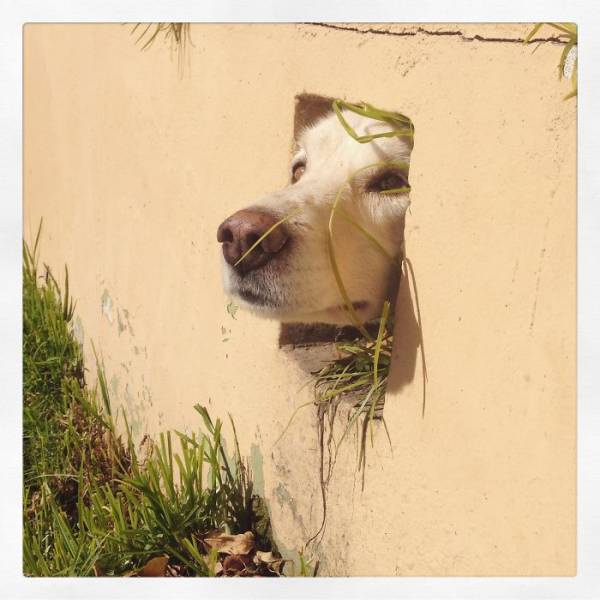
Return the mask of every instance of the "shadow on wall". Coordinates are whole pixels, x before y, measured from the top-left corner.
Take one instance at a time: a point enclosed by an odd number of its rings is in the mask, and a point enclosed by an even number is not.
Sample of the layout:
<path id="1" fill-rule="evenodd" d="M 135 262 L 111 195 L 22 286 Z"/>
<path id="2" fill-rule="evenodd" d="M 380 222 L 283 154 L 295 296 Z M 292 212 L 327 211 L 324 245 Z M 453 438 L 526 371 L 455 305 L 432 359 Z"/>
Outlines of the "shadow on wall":
<path id="1" fill-rule="evenodd" d="M 418 322 L 411 292 L 408 273 L 403 273 L 399 283 L 395 309 L 394 338 L 392 357 L 387 387 L 387 391 L 392 392 L 400 391 L 414 379 L 416 367 L 418 349 L 421 344 L 421 338 L 422 332 Z"/>

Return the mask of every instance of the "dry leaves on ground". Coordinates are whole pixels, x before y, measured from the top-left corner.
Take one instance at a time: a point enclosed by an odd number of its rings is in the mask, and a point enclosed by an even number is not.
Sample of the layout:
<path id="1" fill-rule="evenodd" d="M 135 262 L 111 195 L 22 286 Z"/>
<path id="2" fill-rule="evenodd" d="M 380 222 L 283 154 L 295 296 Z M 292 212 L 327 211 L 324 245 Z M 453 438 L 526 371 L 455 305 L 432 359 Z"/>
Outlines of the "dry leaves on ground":
<path id="1" fill-rule="evenodd" d="M 271 552 L 262 551 L 257 549 L 253 532 L 248 532 L 232 535 L 216 530 L 195 537 L 199 547 L 203 552 L 203 558 L 216 576 L 231 577 L 278 577 L 282 575 L 285 560 Z M 167 555 L 161 555 L 150 559 L 144 566 L 134 571 L 127 572 L 122 576 L 131 577 L 180 577 L 186 574 L 184 569 Z M 94 575 L 99 576 L 105 575 L 99 567 L 94 566 Z M 213 563 L 215 555 L 217 560 Z"/>

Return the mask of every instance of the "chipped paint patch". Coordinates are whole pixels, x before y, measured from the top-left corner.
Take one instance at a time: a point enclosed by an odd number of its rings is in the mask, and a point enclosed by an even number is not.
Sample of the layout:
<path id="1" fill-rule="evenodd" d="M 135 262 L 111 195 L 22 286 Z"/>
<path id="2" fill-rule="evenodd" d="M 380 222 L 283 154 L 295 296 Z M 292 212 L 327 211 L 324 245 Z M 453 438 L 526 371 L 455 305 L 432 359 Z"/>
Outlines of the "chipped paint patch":
<path id="1" fill-rule="evenodd" d="M 127 325 L 122 321 L 120 312 L 117 308 L 117 319 L 118 331 L 119 335 L 124 331 L 127 329 Z"/>
<path id="2" fill-rule="evenodd" d="M 137 438 L 144 432 L 147 430 L 144 406 L 143 400 L 138 402 L 129 390 L 129 385 L 126 384 L 124 392 L 124 397 L 126 408 L 126 412 L 129 424 L 133 435 Z M 140 397 L 139 392 L 136 396 Z"/>
<path id="3" fill-rule="evenodd" d="M 233 300 L 230 300 L 227 305 L 227 310 L 228 314 L 232 317 L 232 319 L 236 320 L 236 316 L 235 316 L 237 312 L 239 307 L 235 304 Z"/>
<path id="4" fill-rule="evenodd" d="M 77 316 L 73 327 L 73 335 L 80 346 L 83 346 L 84 342 L 84 331 L 82 322 L 79 316 Z"/>
<path id="5" fill-rule="evenodd" d="M 143 403 L 147 405 L 148 406 L 152 407 L 153 405 L 152 395 L 148 386 L 144 385 L 142 388 L 142 393 Z"/>
<path id="6" fill-rule="evenodd" d="M 264 498 L 264 483 L 263 460 L 262 452 L 257 444 L 252 444 L 250 448 L 250 460 L 251 471 L 253 475 L 253 485 L 255 492 Z"/>
<path id="7" fill-rule="evenodd" d="M 107 289 L 105 289 L 101 297 L 101 310 L 103 315 L 108 321 L 112 325 L 114 321 L 113 308 L 113 302 L 111 298 Z"/>
<path id="8" fill-rule="evenodd" d="M 113 375 L 110 380 L 110 392 L 112 396 L 117 397 L 118 395 L 119 382 L 119 378 L 115 375 Z"/>
<path id="9" fill-rule="evenodd" d="M 280 482 L 275 489 L 273 494 L 279 505 L 282 509 L 285 505 L 289 508 L 293 516 L 294 520 L 303 526 L 303 522 L 302 517 L 298 514 L 296 502 L 287 489 L 284 484 Z"/>
<path id="10" fill-rule="evenodd" d="M 222 326 L 221 327 L 221 335 L 226 337 L 222 337 L 222 342 L 226 342 L 230 340 L 231 339 L 230 334 L 231 336 L 231 329 L 227 329 L 226 327 Z"/>
<path id="11" fill-rule="evenodd" d="M 123 307 L 122 311 L 125 318 L 127 328 L 128 328 L 129 332 L 132 337 L 136 337 L 132 327 L 130 319 L 130 311 L 124 308 Z"/>
<path id="12" fill-rule="evenodd" d="M 575 65 L 575 61 L 577 57 L 577 46 L 573 46 L 566 57 L 563 69 L 563 76 L 569 80 L 572 76 Z"/>

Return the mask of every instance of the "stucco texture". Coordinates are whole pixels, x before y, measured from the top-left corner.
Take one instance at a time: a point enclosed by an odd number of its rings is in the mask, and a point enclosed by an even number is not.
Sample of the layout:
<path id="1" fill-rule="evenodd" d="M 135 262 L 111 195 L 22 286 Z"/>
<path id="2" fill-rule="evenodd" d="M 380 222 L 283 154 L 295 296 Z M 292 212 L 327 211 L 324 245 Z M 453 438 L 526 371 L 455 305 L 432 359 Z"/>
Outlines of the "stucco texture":
<path id="1" fill-rule="evenodd" d="M 367 102 L 411 116 L 416 130 L 411 166 L 412 204 L 406 223 L 406 250 L 415 267 L 428 370 L 427 407 L 422 417 L 422 377 L 419 352 L 398 324 L 392 378 L 399 382 L 383 408 L 393 447 L 379 424 L 367 453 L 364 492 L 356 468 L 356 441 L 352 434 L 341 447 L 328 495 L 328 523 L 320 546 L 313 550 L 324 575 L 477 576 L 575 575 L 576 571 L 576 100 L 562 101 L 571 84 L 556 77 L 562 45 L 546 41 L 537 48 L 520 43 L 531 25 L 334 26 L 312 25 L 195 25 L 182 77 L 176 59 L 161 41 L 142 53 L 126 25 L 29 25 L 24 30 L 24 191 L 24 237 L 31 241 L 43 216 L 42 257 L 58 275 L 67 263 L 78 316 L 76 334 L 82 338 L 93 382 L 91 341 L 102 353 L 115 405 L 125 407 L 137 437 L 168 429 L 191 430 L 201 426 L 193 404 L 204 403 L 216 417 L 230 413 L 237 424 L 242 451 L 251 457 L 257 489 L 269 502 L 276 540 L 291 557 L 319 527 L 322 515 L 316 416 L 312 407 L 302 408 L 278 445 L 274 445 L 296 407 L 312 399 L 307 376 L 290 353 L 277 348 L 278 324 L 239 311 L 232 319 L 222 287 L 216 229 L 221 220 L 261 195 L 286 185 L 296 93 L 307 92 Z M 413 299 L 400 312 L 414 311 Z"/>

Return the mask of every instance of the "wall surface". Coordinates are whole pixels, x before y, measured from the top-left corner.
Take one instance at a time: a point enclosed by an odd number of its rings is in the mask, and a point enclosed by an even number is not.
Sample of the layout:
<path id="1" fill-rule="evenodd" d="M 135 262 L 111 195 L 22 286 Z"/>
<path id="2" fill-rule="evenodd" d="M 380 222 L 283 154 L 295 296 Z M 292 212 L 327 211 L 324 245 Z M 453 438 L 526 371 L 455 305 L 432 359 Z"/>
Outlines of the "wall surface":
<path id="1" fill-rule="evenodd" d="M 291 355 L 277 348 L 278 325 L 239 311 L 232 319 L 222 290 L 216 228 L 224 217 L 286 183 L 296 94 L 307 92 L 364 101 L 410 115 L 417 129 L 411 166 L 412 206 L 406 224 L 406 246 L 416 271 L 428 370 L 426 413 L 421 417 L 423 377 L 411 327 L 415 299 L 402 294 L 393 368 L 394 391 L 387 395 L 384 413 L 393 448 L 378 425 L 373 448 L 368 447 L 364 492 L 356 468 L 356 439 L 342 445 L 328 493 L 328 522 L 318 553 L 322 575 L 574 575 L 576 568 L 576 100 L 562 101 L 571 84 L 555 76 L 562 45 L 545 41 L 536 50 L 519 42 L 531 28 L 525 25 L 328 26 L 324 25 L 195 25 L 182 78 L 175 58 L 161 41 L 142 53 L 125 25 L 28 25 L 25 29 L 25 172 L 24 237 L 31 241 L 43 216 L 42 257 L 58 274 L 67 263 L 73 295 L 78 299 L 76 333 L 83 341 L 92 380 L 91 341 L 102 351 L 114 401 L 126 409 L 138 437 L 171 428 L 193 430 L 201 425 L 192 405 L 205 403 L 216 417 L 231 414 L 238 426 L 242 450 L 252 458 L 257 488 L 269 501 L 277 542 L 291 556 L 319 527 L 322 515 L 316 416 L 313 408 L 303 408 L 278 444 L 274 445 L 296 407 L 312 399 L 306 374 Z"/>

